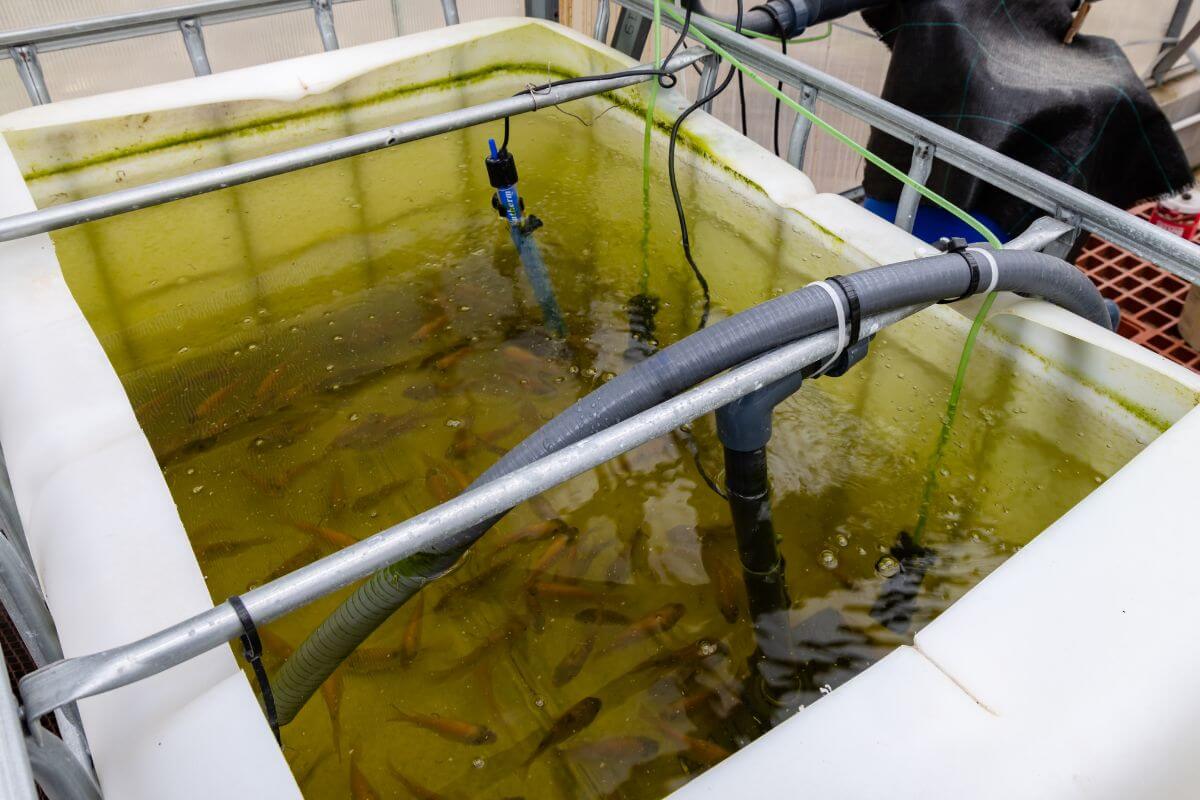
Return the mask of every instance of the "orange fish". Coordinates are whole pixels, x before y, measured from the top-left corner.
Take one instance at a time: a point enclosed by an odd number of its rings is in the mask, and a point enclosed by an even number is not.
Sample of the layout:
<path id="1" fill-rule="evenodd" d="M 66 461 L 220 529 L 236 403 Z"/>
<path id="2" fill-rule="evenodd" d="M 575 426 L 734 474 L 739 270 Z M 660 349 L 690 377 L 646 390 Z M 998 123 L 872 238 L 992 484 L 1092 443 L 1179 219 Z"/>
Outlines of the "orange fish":
<path id="1" fill-rule="evenodd" d="M 576 761 L 582 760 L 607 764 L 627 762 L 637 763 L 648 760 L 657 755 L 660 746 L 655 740 L 644 736 L 616 736 L 577 745 L 564 751 L 565 755 Z"/>
<path id="2" fill-rule="evenodd" d="M 289 524 L 294 527 L 317 538 L 338 549 L 344 548 L 357 543 L 359 540 L 347 534 L 332 528 L 296 520 L 290 520 Z"/>
<path id="3" fill-rule="evenodd" d="M 681 603 L 669 603 L 658 609 L 632 624 L 610 642 L 602 652 L 604 654 L 629 646 L 650 636 L 670 630 L 684 615 L 686 609 Z"/>
<path id="4" fill-rule="evenodd" d="M 462 345 L 434 361 L 433 366 L 440 371 L 447 371 L 455 365 L 471 354 L 472 350 L 470 343 Z"/>
<path id="5" fill-rule="evenodd" d="M 410 343 L 419 343 L 425 341 L 441 331 L 449 324 L 450 318 L 446 313 L 443 313 L 422 325 L 410 338 Z"/>
<path id="6" fill-rule="evenodd" d="M 419 651 L 422 632 L 425 597 L 423 593 L 418 595 L 411 615 L 403 633 L 400 652 L 402 664 L 406 666 L 415 659 Z"/>
<path id="7" fill-rule="evenodd" d="M 567 529 L 567 525 L 561 519 L 552 519 L 531 524 L 501 537 L 496 542 L 496 550 L 498 551 L 516 543 L 544 538 L 551 535 Z"/>
<path id="8" fill-rule="evenodd" d="M 555 535 L 542 553 L 530 568 L 526 582 L 526 586 L 530 586 L 539 580 L 546 571 L 565 556 L 573 537 L 566 533 L 560 533 Z"/>
<path id="9" fill-rule="evenodd" d="M 706 538 L 701 538 L 700 548 L 702 565 L 712 585 L 719 610 L 726 621 L 731 624 L 736 622 L 740 615 L 737 579 L 725 560 L 718 551 L 717 545 Z"/>
<path id="10" fill-rule="evenodd" d="M 322 698 L 326 705 L 331 724 L 331 731 L 334 750 L 340 761 L 342 751 L 340 746 L 341 736 L 340 708 L 343 692 L 342 670 L 339 666 L 320 687 Z"/>
<path id="11" fill-rule="evenodd" d="M 263 584 L 268 583 L 311 563 L 320 557 L 322 551 L 314 544 L 310 544 L 291 557 L 285 560 L 263 579 Z"/>
<path id="12" fill-rule="evenodd" d="M 206 418 L 228 398 L 246 380 L 245 375 L 213 392 L 198 404 L 192 414 L 193 422 Z"/>
<path id="13" fill-rule="evenodd" d="M 584 637 L 582 641 L 565 656 L 556 667 L 553 674 L 553 683 L 557 688 L 565 685 L 578 675 L 592 651 L 597 636 L 594 631 Z"/>
<path id="14" fill-rule="evenodd" d="M 536 596 L 564 600 L 580 600 L 590 602 L 595 602 L 602 598 L 600 594 L 594 590 L 571 583 L 548 581 L 539 581 L 529 585 L 529 592 Z"/>
<path id="15" fill-rule="evenodd" d="M 443 795 L 433 791 L 411 779 L 402 773 L 393 765 L 389 762 L 388 766 L 392 775 L 405 789 L 416 800 L 443 800 Z"/>
<path id="16" fill-rule="evenodd" d="M 389 482 L 374 490 L 355 499 L 352 504 L 353 511 L 360 513 L 371 509 L 411 483 L 410 479 L 406 478 Z"/>
<path id="17" fill-rule="evenodd" d="M 258 404 L 263 404 L 270 399 L 276 385 L 285 373 L 287 369 L 286 365 L 281 364 L 268 371 L 256 388 L 255 393 L 255 399 Z"/>
<path id="18" fill-rule="evenodd" d="M 382 800 L 382 796 L 378 793 L 358 767 L 356 761 L 355 753 L 351 751 L 349 771 L 350 794 L 351 800 Z"/>
<path id="19" fill-rule="evenodd" d="M 195 552 L 198 559 L 203 562 L 236 556 L 247 550 L 269 543 L 272 538 L 264 536 L 245 540 L 233 540 L 213 542 L 196 548 Z"/>
<path id="20" fill-rule="evenodd" d="M 496 741 L 496 734 L 485 726 L 435 715 L 405 712 L 393 705 L 393 721 L 411 724 L 429 731 L 448 740 L 467 745 L 485 745 Z"/>
<path id="21" fill-rule="evenodd" d="M 602 704 L 601 700 L 595 697 L 585 697 L 561 715 L 553 724 L 550 729 L 524 763 L 526 767 L 549 747 L 556 745 L 587 728 L 595 719 L 601 710 Z"/>
<path id="22" fill-rule="evenodd" d="M 679 732 L 670 726 L 663 723 L 657 724 L 667 737 L 682 746 L 686 756 L 703 766 L 710 767 L 722 761 L 731 754 L 726 748 L 705 739 L 699 739 Z"/>

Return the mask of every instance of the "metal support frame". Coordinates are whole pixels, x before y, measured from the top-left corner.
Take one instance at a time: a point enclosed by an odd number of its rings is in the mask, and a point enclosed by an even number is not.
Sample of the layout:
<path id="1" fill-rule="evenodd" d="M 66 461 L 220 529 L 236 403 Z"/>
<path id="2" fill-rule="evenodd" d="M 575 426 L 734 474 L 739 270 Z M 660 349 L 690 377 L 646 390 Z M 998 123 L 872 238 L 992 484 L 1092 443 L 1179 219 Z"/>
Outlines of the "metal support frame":
<path id="1" fill-rule="evenodd" d="M 1151 71 L 1150 80 L 1155 85 L 1162 85 L 1177 62 L 1188 53 L 1200 38 L 1200 20 L 1191 29 L 1159 56 Z"/>
<path id="2" fill-rule="evenodd" d="M 593 32 L 593 37 L 602 43 L 606 44 L 611 12 L 611 5 L 610 0 L 599 0 Z"/>
<path id="3" fill-rule="evenodd" d="M 192 66 L 193 72 L 196 76 L 208 75 L 212 72 L 206 49 L 201 27 L 199 21 L 194 18 L 179 20 L 179 26 L 187 53 Z"/>
<path id="4" fill-rule="evenodd" d="M 332 10 L 333 0 L 312 0 L 312 5 L 318 30 L 322 43 L 323 48 L 326 52 L 339 49 L 339 47 Z"/>
<path id="5" fill-rule="evenodd" d="M 812 121 L 804 115 L 798 113 L 789 136 L 789 142 L 787 154 L 789 163 L 798 169 L 803 169 L 808 141 L 810 137 L 812 126 Z M 800 106 L 810 112 L 815 112 L 815 108 L 818 94 L 817 88 L 809 84 L 805 83 L 800 86 L 800 96 L 798 102 Z"/>
<path id="6" fill-rule="evenodd" d="M 37 55 L 36 46 L 32 44 L 12 46 L 8 49 L 8 53 L 15 63 L 20 79 L 32 104 L 39 105 L 52 102 Z"/>
<path id="7" fill-rule="evenodd" d="M 905 183 L 900 195 L 894 224 L 907 232 L 912 232 L 919 207 L 921 196 L 914 186 Z M 931 172 L 936 149 L 933 145 L 919 138 L 914 146 L 913 155 L 908 177 L 923 187 Z"/>
<path id="8" fill-rule="evenodd" d="M 101 800 L 100 788 L 93 774 L 78 761 L 76 757 L 62 740 L 48 731 L 40 730 L 37 736 L 27 736 L 26 747 L 35 781 L 50 800 Z"/>
<path id="9" fill-rule="evenodd" d="M 456 25 L 460 23 L 459 11 L 456 0 L 441 0 L 445 25 Z"/>
<path id="10" fill-rule="evenodd" d="M 716 86 L 720 63 L 719 57 L 714 54 L 710 54 L 701 60 L 702 70 L 696 93 L 697 102 L 702 98 L 710 95 Z M 701 110 L 707 113 L 711 113 L 714 100 L 710 100 L 702 105 Z"/>
<path id="11" fill-rule="evenodd" d="M 642 65 L 647 74 L 627 74 L 620 77 L 555 86 L 536 94 L 527 93 L 344 137 L 122 190 L 0 219 L 0 242 L 55 230 L 139 209 L 251 182 L 441 134 L 634 85 L 648 80 L 653 65 Z M 703 57 L 708 52 L 701 48 L 690 48 L 677 54 L 663 68 L 670 72 L 677 72 Z"/>
<path id="12" fill-rule="evenodd" d="M 268 623 L 394 563 L 421 552 L 431 552 L 457 546 L 461 532 L 720 407 L 764 385 L 775 382 L 833 353 L 838 346 L 839 332 L 833 329 L 795 342 L 717 376 L 650 409 L 418 515 L 240 596 L 245 608 L 259 625 Z M 63 660 L 24 676 L 19 683 L 27 720 L 35 720 L 64 704 L 125 686 L 173 667 L 240 636 L 244 629 L 230 604 L 224 603 L 140 640 L 98 653 Z M 862 330 L 864 338 L 916 312 L 924 306 L 912 306 L 863 319 Z"/>
<path id="13" fill-rule="evenodd" d="M 1063 259 L 1072 248 L 1079 234 L 1078 228 L 1070 222 L 1047 216 L 1043 216 L 1034 221 L 1026 230 L 1006 243 L 1006 249 L 1019 249 L 1043 252 Z"/>
<path id="14" fill-rule="evenodd" d="M 8 800 L 37 800 L 38 796 L 34 781 L 30 757 L 26 747 L 20 709 L 7 681 L 8 670 L 4 656 L 0 650 L 0 676 L 5 676 L 5 680 L 0 684 L 0 796 Z"/>
<path id="15" fill-rule="evenodd" d="M 1081 227 L 1193 283 L 1200 283 L 1200 247 L 1037 170 L 797 60 L 789 58 L 694 14 L 690 23 L 739 60 L 768 79 L 779 80 L 790 86 L 813 85 L 819 92 L 822 101 L 864 121 L 884 133 L 913 145 L 921 139 L 936 147 L 938 159 L 1055 215 L 1062 208 L 1078 216 Z M 652 0 L 614 0 L 621 5 L 640 14 L 650 13 Z M 678 31 L 682 25 L 672 18 L 664 18 L 664 24 Z"/>

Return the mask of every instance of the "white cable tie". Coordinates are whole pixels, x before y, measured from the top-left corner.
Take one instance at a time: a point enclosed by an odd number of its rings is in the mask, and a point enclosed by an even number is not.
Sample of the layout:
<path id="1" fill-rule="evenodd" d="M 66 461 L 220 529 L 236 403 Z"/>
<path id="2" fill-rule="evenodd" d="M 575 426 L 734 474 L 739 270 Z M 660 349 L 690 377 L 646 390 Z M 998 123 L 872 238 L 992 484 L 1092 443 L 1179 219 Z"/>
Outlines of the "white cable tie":
<path id="1" fill-rule="evenodd" d="M 825 281 L 818 281 L 808 285 L 821 287 L 829 296 L 834 306 L 838 324 L 838 343 L 837 348 L 831 357 L 812 377 L 820 376 L 833 366 L 849 344 L 846 314 L 843 308 L 840 293 L 832 287 Z"/>
<path id="2" fill-rule="evenodd" d="M 998 264 L 992 253 L 985 249 L 979 248 L 968 248 L 968 251 L 974 252 L 983 256 L 988 262 L 991 268 L 990 284 L 984 293 L 986 295 L 993 292 L 998 283 L 998 272 L 999 274 Z"/>

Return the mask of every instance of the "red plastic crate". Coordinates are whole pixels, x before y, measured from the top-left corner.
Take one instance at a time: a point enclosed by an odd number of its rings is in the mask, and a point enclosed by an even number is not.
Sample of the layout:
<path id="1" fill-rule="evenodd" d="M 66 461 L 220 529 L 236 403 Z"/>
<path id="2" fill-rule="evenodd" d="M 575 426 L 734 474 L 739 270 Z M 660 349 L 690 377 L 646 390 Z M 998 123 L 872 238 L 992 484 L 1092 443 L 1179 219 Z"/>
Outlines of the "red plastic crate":
<path id="1" fill-rule="evenodd" d="M 1104 296 L 1115 301 L 1121 310 L 1119 334 L 1200 373 L 1200 354 L 1183 340 L 1178 328 L 1178 321 L 1191 284 L 1093 235 L 1085 243 L 1076 264 L 1097 286 Z M 1134 208 L 1131 212 L 1148 219 L 1154 204 L 1148 204 Z"/>

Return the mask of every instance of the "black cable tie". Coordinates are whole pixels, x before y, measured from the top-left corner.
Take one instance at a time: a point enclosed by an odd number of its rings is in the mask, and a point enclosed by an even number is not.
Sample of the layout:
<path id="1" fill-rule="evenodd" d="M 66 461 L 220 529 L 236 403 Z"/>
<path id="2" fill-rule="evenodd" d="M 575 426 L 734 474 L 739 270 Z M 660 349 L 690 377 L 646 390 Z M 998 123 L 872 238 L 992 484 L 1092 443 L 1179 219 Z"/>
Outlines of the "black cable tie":
<path id="1" fill-rule="evenodd" d="M 975 294 L 981 281 L 981 270 L 977 259 L 970 251 L 965 240 L 960 238 L 940 239 L 935 246 L 947 253 L 962 256 L 969 269 L 969 277 L 968 286 L 965 292 L 957 297 L 940 301 L 941 305 L 960 301 Z"/>
<path id="2" fill-rule="evenodd" d="M 282 745 L 275 702 L 268 676 L 261 660 L 263 650 L 261 640 L 254 622 L 239 596 L 235 595 L 228 598 L 228 602 L 236 613 L 244 631 L 240 638 L 243 648 L 243 656 L 253 669 L 261 694 L 267 721 L 277 742 Z"/>
<path id="3" fill-rule="evenodd" d="M 851 283 L 845 280 L 845 276 L 833 276 L 825 279 L 838 287 L 846 298 L 849 333 L 847 347 L 854 345 L 859 341 L 861 330 L 861 304 L 859 296 Z"/>

